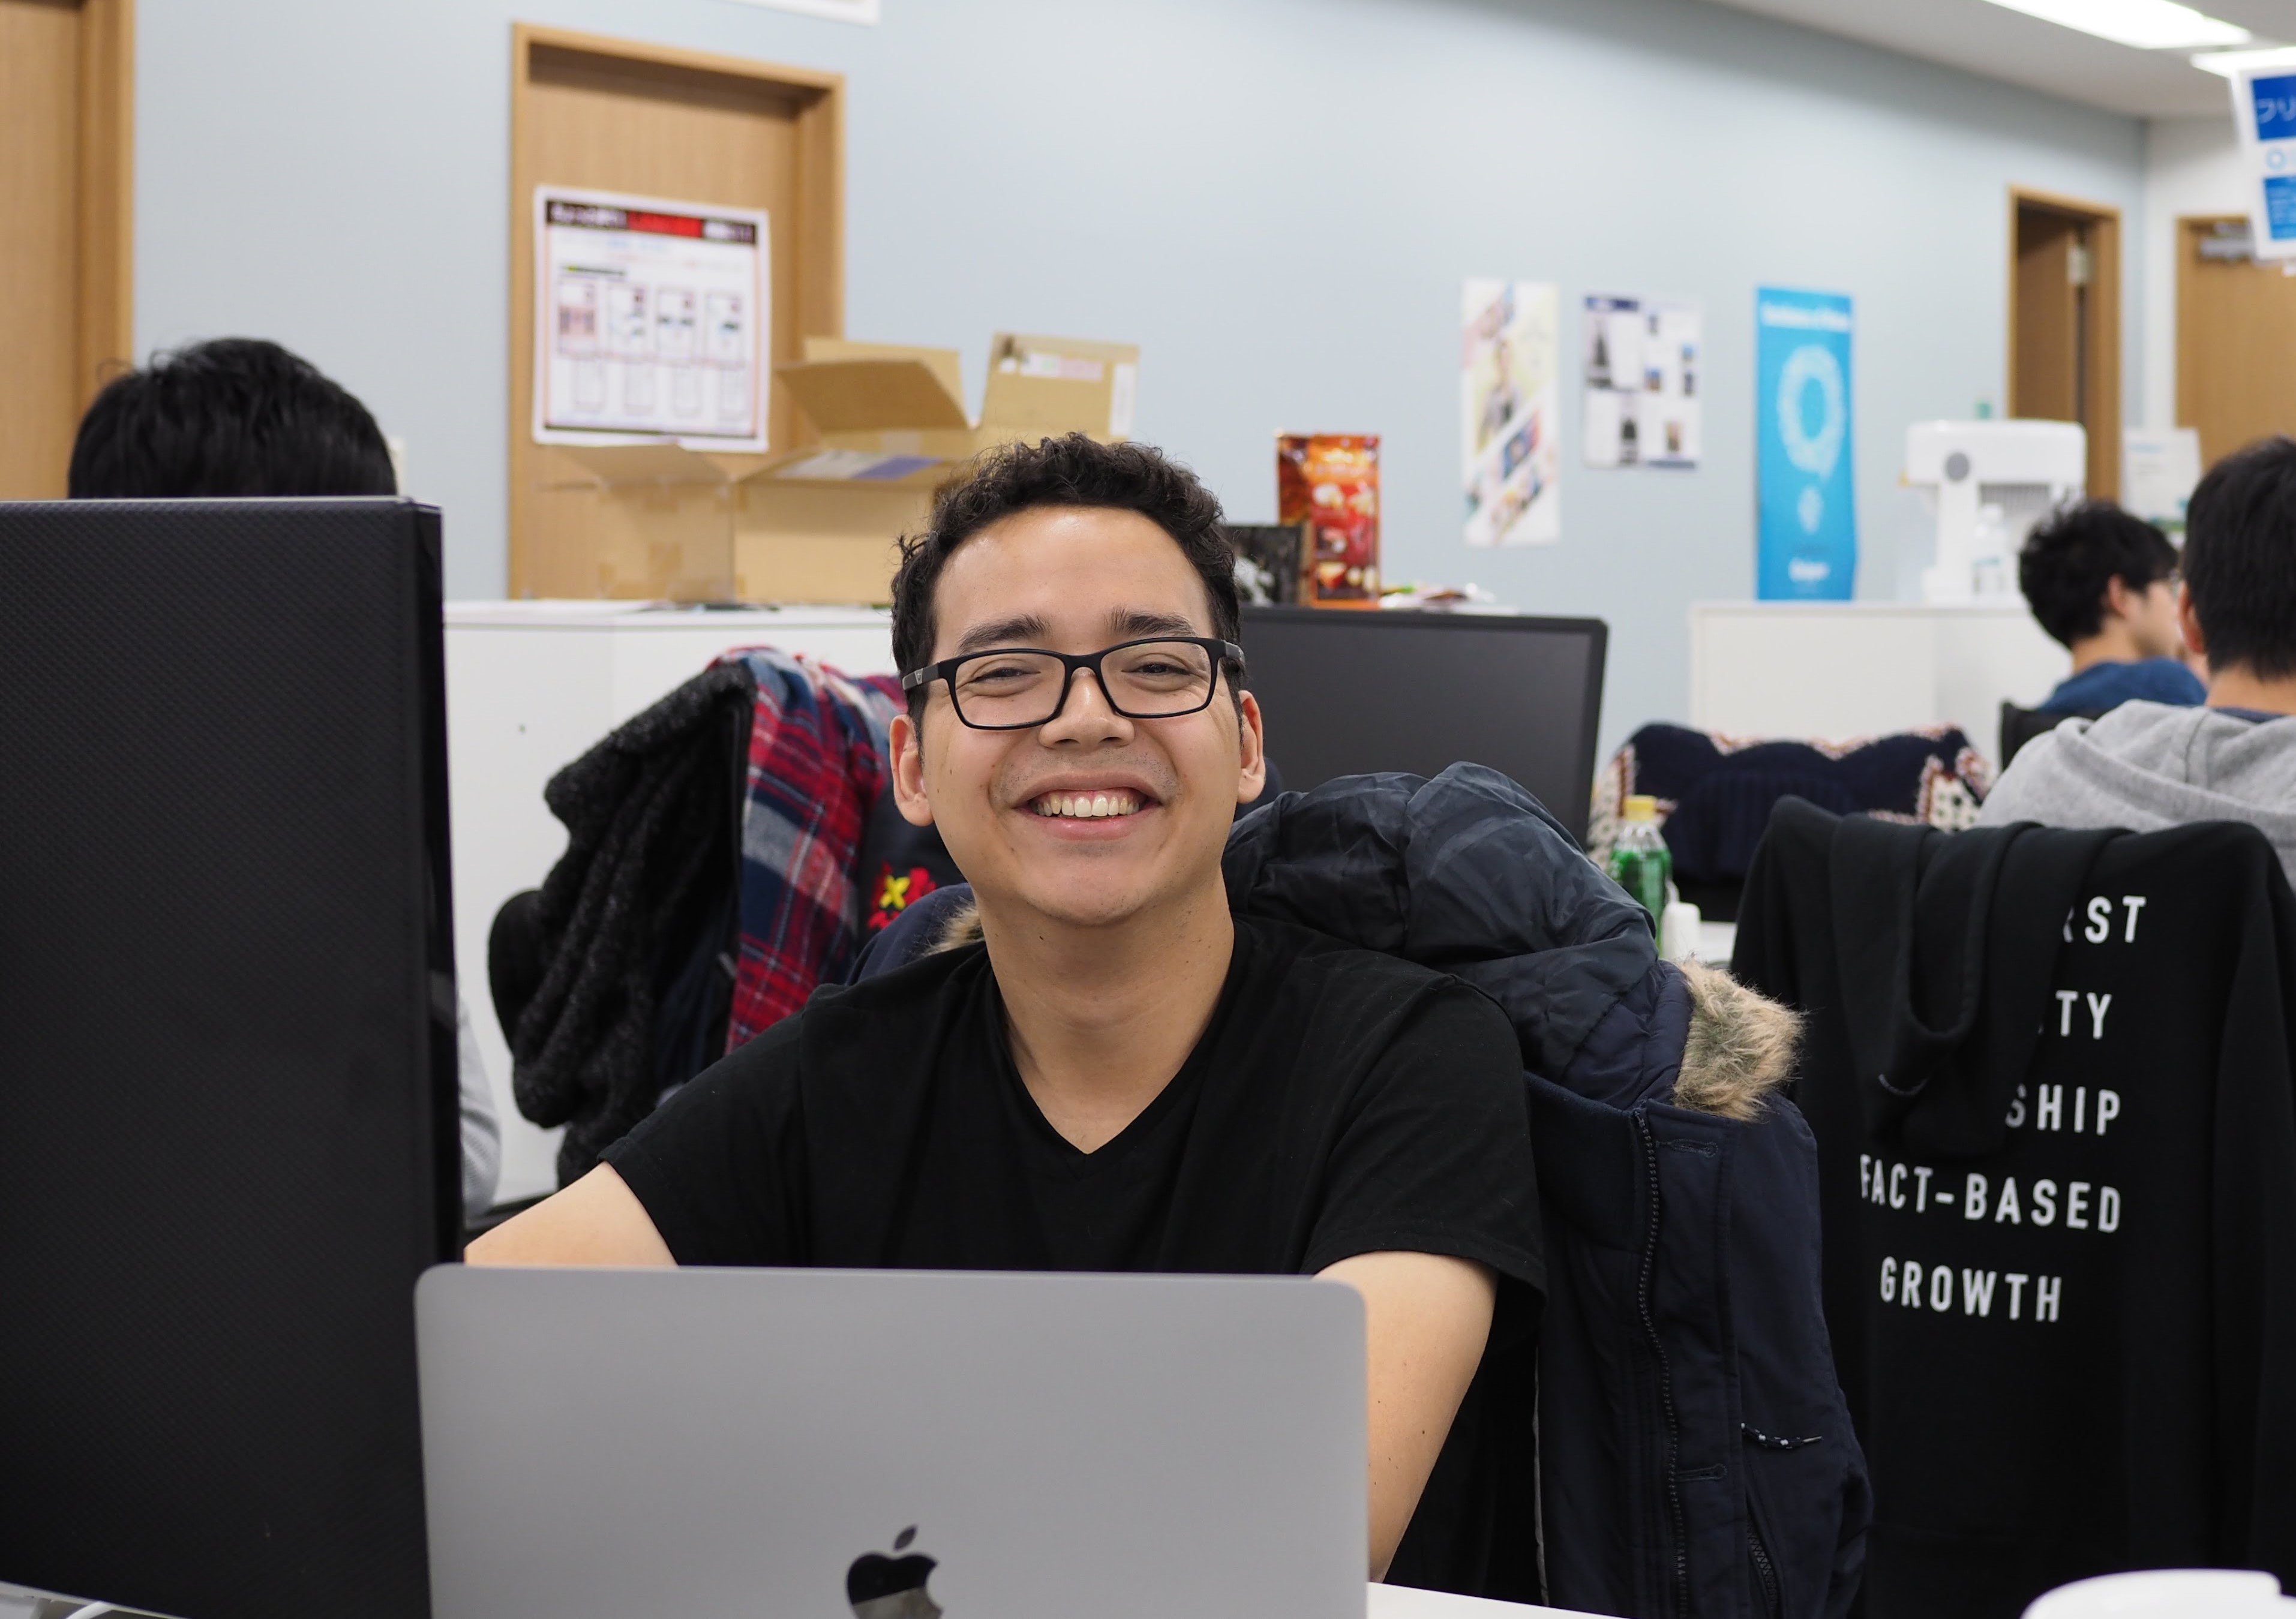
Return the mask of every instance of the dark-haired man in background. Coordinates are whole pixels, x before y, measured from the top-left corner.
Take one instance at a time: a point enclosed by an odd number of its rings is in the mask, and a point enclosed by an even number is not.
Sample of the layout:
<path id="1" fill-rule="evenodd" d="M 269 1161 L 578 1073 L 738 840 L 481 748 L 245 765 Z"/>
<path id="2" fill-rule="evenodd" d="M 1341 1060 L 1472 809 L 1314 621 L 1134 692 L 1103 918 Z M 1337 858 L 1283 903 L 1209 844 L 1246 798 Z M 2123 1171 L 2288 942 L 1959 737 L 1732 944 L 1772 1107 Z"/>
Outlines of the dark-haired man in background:
<path id="1" fill-rule="evenodd" d="M 252 339 L 218 339 L 155 356 L 147 366 L 117 376 L 96 396 L 79 425 L 69 470 L 70 497 L 110 499 L 384 495 L 397 494 L 395 473 L 383 435 L 359 399 L 276 342 Z"/>
<path id="2" fill-rule="evenodd" d="M 2255 823 L 2272 840 L 2292 880 L 2296 880 L 2296 442 L 2284 437 L 2261 442 L 2221 461 L 2199 485 L 2188 505 L 2179 618 L 2184 641 L 2206 658 L 2211 675 L 2202 708 L 2132 699 L 2093 722 L 2070 718 L 2021 749 L 1980 809 L 1981 826 L 2030 821 L 2052 826 L 2151 830 L 2194 822 L 2232 820 Z"/>
<path id="3" fill-rule="evenodd" d="M 390 495 L 398 491 L 386 441 L 373 417 L 356 397 L 291 351 L 263 339 L 220 339 L 155 356 L 148 366 L 117 376 L 96 396 L 79 424 L 70 465 L 68 492 L 74 500 Z M 480 1214 L 492 1204 L 500 1170 L 500 1131 L 490 1090 L 465 1007 L 457 1000 L 463 1204 L 467 1215 Z"/>
<path id="4" fill-rule="evenodd" d="M 1388 1571 L 1490 1337 L 1494 1319 L 1520 1324 L 1544 1275 L 1521 1056 L 1505 1015 L 1461 981 L 1296 928 L 1231 915 L 1220 864 L 1236 805 L 1260 789 L 1263 724 L 1243 677 L 1234 561 L 1214 497 L 1189 473 L 1149 448 L 1072 437 L 994 453 L 937 495 L 929 529 L 906 542 L 893 590 L 894 645 L 911 708 L 891 723 L 892 765 L 902 814 L 937 827 L 974 892 L 984 937 L 812 1002 L 685 1086 L 583 1179 L 471 1246 L 477 1263 L 724 1264 L 1325 1274 L 1363 1294 L 1367 1322 L 1371 1574 Z"/>
<path id="5" fill-rule="evenodd" d="M 2107 501 L 2089 501 L 2054 514 L 2036 527 L 2020 553 L 2020 585 L 2040 627 L 2072 653 L 2073 672 L 2037 707 L 2044 714 L 2100 714 L 2132 699 L 2185 706 L 2201 704 L 2207 695 L 2202 683 L 2178 658 L 2184 646 L 2178 626 L 2177 550 L 2161 531 Z"/>

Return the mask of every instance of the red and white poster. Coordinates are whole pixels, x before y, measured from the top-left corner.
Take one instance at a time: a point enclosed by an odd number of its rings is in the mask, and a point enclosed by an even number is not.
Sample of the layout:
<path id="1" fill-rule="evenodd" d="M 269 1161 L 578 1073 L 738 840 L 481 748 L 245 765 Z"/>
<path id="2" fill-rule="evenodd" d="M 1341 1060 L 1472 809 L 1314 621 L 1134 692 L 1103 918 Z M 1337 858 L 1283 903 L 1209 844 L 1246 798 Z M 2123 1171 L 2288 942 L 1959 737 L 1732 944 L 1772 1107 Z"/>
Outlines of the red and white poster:
<path id="1" fill-rule="evenodd" d="M 536 190 L 537 324 L 534 384 L 534 437 L 540 443 L 626 443 L 668 439 L 698 449 L 754 453 L 767 448 L 766 404 L 771 374 L 769 225 L 765 211 L 545 186 Z"/>

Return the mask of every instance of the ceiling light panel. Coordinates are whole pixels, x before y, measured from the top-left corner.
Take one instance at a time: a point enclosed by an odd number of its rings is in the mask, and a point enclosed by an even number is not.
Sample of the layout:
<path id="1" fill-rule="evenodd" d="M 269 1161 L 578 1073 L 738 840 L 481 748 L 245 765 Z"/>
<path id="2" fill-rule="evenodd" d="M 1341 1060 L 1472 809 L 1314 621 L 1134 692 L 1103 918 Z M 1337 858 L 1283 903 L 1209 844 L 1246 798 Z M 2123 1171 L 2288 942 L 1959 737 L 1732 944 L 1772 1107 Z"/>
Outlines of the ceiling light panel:
<path id="1" fill-rule="evenodd" d="M 2277 47 L 2269 49 L 2202 53 L 2191 58 L 2194 66 L 2228 78 L 2248 67 L 2296 67 L 2296 48 Z"/>
<path id="2" fill-rule="evenodd" d="M 2248 43 L 2252 37 L 2246 29 L 2171 0 L 1990 0 L 1996 5 L 2132 47 L 2149 50 L 2231 46 Z"/>

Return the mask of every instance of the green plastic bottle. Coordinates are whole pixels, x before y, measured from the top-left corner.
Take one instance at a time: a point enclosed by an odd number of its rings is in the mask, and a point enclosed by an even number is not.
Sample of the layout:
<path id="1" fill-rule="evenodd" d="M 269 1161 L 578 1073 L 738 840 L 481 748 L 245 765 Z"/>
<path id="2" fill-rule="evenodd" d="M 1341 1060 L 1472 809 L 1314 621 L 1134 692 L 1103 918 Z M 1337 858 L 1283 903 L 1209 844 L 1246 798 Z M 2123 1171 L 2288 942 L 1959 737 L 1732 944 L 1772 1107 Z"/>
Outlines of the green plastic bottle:
<path id="1" fill-rule="evenodd" d="M 1657 820 L 1657 799 L 1648 795 L 1630 795 L 1624 800 L 1619 834 L 1609 858 L 1609 874 L 1652 915 L 1654 928 L 1659 923 L 1669 899 L 1672 860 Z"/>

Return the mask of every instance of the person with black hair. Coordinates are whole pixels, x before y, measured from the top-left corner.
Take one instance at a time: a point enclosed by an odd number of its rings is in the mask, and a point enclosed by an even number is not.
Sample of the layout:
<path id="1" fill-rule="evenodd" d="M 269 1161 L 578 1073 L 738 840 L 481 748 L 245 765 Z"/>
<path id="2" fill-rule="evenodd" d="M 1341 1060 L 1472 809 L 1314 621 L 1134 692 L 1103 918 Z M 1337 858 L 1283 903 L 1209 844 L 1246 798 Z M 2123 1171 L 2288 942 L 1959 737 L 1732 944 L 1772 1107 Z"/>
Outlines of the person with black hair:
<path id="1" fill-rule="evenodd" d="M 2041 713 L 2095 715 L 2134 699 L 2189 707 L 2204 702 L 2207 689 L 2178 657 L 2184 647 L 2178 624 L 2177 550 L 2162 531 L 2108 501 L 2094 499 L 2056 511 L 2035 527 L 2020 554 L 2020 587 L 2041 627 L 2072 653 L 2073 673 L 2037 706 Z"/>
<path id="2" fill-rule="evenodd" d="M 154 356 L 149 365 L 117 375 L 98 393 L 79 424 L 70 463 L 67 495 L 75 500 L 387 495 L 397 494 L 396 476 L 386 441 L 373 416 L 357 398 L 299 356 L 269 340 L 233 337 Z M 500 1173 L 500 1130 L 489 1084 L 464 1004 L 457 999 L 463 1205 L 473 1217 L 491 1206 Z"/>
<path id="3" fill-rule="evenodd" d="M 890 723 L 894 796 L 913 825 L 936 825 L 973 891 L 980 936 L 855 985 L 830 989 L 684 1086 L 575 1183 L 471 1245 L 471 1263 L 699 1264 L 1318 1274 L 1354 1285 L 1365 1301 L 1371 1576 L 1388 1574 L 1488 1345 L 1520 1346 L 1535 1321 L 1545 1266 L 1521 1059 L 1508 1017 L 1462 979 L 1282 921 L 1232 913 L 1221 864 L 1236 811 L 1263 783 L 1262 715 L 1246 683 L 1234 558 L 1217 500 L 1193 474 L 1149 447 L 1071 437 L 992 452 L 937 493 L 926 531 L 907 539 L 893 587 L 893 645 L 910 706 Z M 1491 1521 L 1499 1476 L 1465 1465 L 1462 1502 L 1451 1525 Z M 1441 1577 L 1480 1588 L 1463 1561 Z"/>
<path id="4" fill-rule="evenodd" d="M 2143 699 L 2126 702 L 2097 720 L 2068 719 L 2021 750 L 1980 811 L 1980 826 L 2024 821 L 2061 827 L 2152 830 L 2194 822 L 2229 820 L 2253 822 L 2273 841 L 2284 867 L 2296 881 L 2296 440 L 2276 436 L 2228 456 L 2210 470 L 2189 501 L 2178 619 L 2184 642 L 2205 657 L 2210 674 L 2204 707 L 2185 707 Z"/>
<path id="5" fill-rule="evenodd" d="M 111 379 L 93 401 L 79 424 L 68 473 L 70 498 L 226 498 L 247 496 L 390 495 L 397 493 L 395 472 L 383 435 L 361 402 L 305 360 L 273 341 L 230 337 L 156 355 L 149 365 Z"/>

